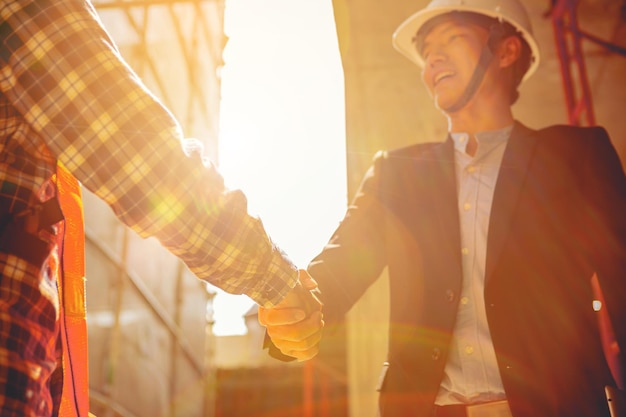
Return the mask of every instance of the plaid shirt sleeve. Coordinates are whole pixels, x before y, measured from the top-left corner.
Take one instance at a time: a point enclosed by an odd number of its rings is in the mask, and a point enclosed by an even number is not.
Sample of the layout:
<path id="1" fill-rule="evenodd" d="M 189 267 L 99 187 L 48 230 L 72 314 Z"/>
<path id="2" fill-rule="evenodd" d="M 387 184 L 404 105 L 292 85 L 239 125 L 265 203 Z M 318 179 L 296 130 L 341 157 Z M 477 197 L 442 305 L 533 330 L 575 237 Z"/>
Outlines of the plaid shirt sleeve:
<path id="1" fill-rule="evenodd" d="M 271 241 L 259 219 L 248 215 L 246 197 L 239 191 L 226 189 L 222 177 L 211 163 L 203 158 L 199 142 L 184 138 L 175 119 L 146 88 L 124 61 L 100 22 L 94 8 L 86 0 L 5 0 L 0 10 L 0 88 L 11 104 L 22 116 L 34 134 L 76 177 L 88 189 L 107 202 L 122 221 L 143 237 L 154 236 L 173 253 L 182 259 L 197 276 L 231 293 L 246 294 L 258 303 L 269 307 L 280 301 L 297 280 L 296 268 Z"/>

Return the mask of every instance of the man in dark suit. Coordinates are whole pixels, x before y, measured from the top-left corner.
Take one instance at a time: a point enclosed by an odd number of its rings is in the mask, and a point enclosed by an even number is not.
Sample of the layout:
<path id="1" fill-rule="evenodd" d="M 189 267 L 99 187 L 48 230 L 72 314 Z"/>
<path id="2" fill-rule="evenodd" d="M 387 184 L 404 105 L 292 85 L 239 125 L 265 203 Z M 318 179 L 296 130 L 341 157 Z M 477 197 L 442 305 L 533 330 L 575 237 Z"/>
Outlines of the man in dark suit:
<path id="1" fill-rule="evenodd" d="M 366 175 L 346 215 L 326 247 L 307 269 L 320 286 L 326 322 L 340 319 L 386 267 L 389 273 L 391 303 L 389 352 L 380 381 L 380 409 L 382 417 L 481 416 L 548 417 L 609 416 L 604 387 L 620 385 L 623 369 L 610 369 L 604 353 L 591 283 L 594 274 L 604 292 L 604 310 L 612 321 L 616 346 L 626 350 L 626 179 L 618 157 L 604 129 L 555 126 L 535 131 L 514 120 L 510 107 L 517 98 L 517 85 L 531 75 L 538 63 L 538 51 L 525 10 L 516 0 L 436 0 L 403 23 L 394 35 L 394 45 L 422 68 L 423 81 L 437 106 L 448 118 L 449 134 L 445 142 L 433 142 L 380 153 Z M 275 345 L 285 354 L 306 360 L 315 351 L 318 332 L 312 322 L 294 320 L 286 303 L 283 310 L 260 310 L 260 317 Z"/>

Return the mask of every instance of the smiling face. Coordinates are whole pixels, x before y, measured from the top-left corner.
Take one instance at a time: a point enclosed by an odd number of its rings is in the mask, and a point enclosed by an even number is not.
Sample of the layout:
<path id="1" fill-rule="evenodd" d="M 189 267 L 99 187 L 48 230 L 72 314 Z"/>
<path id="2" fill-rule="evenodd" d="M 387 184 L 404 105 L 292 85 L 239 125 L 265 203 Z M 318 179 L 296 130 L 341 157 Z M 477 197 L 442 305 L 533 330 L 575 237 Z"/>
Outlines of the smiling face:
<path id="1" fill-rule="evenodd" d="M 455 104 L 467 87 L 479 60 L 481 52 L 487 41 L 488 31 L 484 28 L 478 25 L 451 18 L 440 21 L 430 29 L 419 46 L 419 52 L 425 61 L 425 65 L 422 72 L 422 80 L 433 98 L 436 106 L 440 109 L 445 109 Z"/>

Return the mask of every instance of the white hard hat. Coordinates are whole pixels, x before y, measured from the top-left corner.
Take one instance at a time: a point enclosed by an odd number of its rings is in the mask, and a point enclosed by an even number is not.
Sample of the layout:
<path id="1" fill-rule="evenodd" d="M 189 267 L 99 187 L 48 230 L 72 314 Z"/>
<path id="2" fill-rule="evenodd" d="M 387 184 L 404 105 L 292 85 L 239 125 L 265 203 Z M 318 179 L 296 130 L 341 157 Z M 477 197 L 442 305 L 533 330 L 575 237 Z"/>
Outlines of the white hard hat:
<path id="1" fill-rule="evenodd" d="M 524 6 L 517 0 L 432 0 L 428 5 L 408 18 L 397 28 L 392 37 L 393 46 L 400 52 L 420 67 L 424 67 L 424 60 L 418 52 L 414 40 L 415 35 L 426 22 L 436 17 L 453 11 L 466 12 L 471 12 L 483 15 L 507 22 L 520 32 L 530 49 L 531 53 L 531 60 L 530 65 L 522 80 L 528 79 L 537 68 L 539 63 L 539 48 L 533 35 L 530 20 Z"/>

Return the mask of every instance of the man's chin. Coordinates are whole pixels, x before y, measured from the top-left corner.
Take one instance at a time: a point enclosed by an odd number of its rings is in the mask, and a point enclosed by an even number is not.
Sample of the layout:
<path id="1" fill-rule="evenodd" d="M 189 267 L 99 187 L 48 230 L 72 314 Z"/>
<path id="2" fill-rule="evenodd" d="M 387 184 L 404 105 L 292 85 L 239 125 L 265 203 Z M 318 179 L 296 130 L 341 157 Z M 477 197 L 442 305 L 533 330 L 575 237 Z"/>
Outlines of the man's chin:
<path id="1" fill-rule="evenodd" d="M 457 104 L 460 99 L 460 94 L 452 94 L 452 92 L 445 92 L 441 91 L 443 92 L 434 95 L 433 98 L 435 107 L 442 112 L 446 114 L 451 114 L 450 109 L 457 105 Z"/>
<path id="2" fill-rule="evenodd" d="M 434 99 L 434 103 L 436 108 L 442 112 L 446 114 L 449 112 L 445 109 L 447 109 L 454 105 L 454 104 L 453 100 L 446 98 L 438 96 L 437 95 Z"/>

